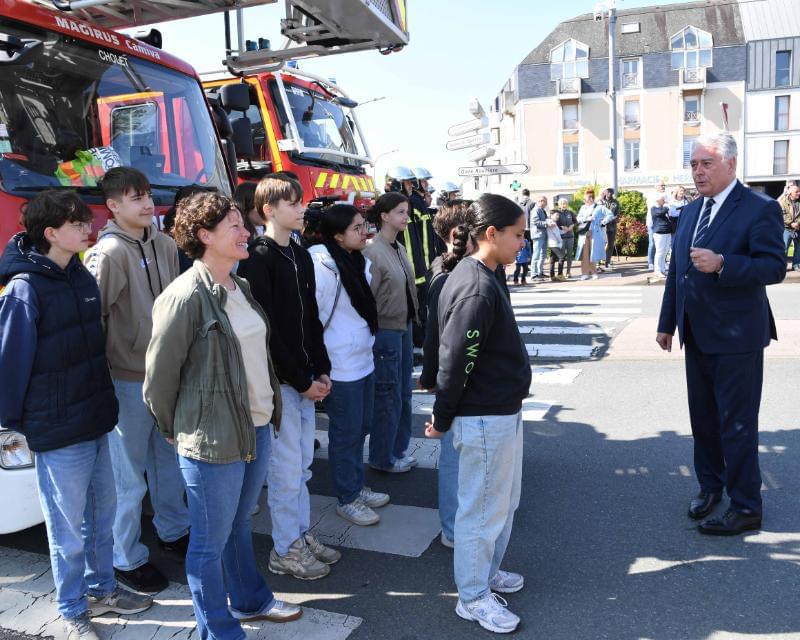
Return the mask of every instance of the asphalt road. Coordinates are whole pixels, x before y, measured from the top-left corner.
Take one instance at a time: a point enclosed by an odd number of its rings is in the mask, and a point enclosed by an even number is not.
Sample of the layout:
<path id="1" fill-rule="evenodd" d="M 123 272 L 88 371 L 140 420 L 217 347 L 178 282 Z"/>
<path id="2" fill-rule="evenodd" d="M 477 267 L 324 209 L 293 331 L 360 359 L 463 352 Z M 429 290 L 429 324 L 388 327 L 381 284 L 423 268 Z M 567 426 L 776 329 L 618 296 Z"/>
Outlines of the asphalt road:
<path id="1" fill-rule="evenodd" d="M 581 371 L 571 384 L 535 386 L 534 397 L 553 403 L 543 420 L 525 424 L 523 497 L 504 567 L 525 574 L 526 589 L 508 596 L 509 607 L 523 619 L 515 637 L 554 640 L 630 639 L 677 640 L 736 638 L 800 639 L 800 526 L 798 457 L 800 442 L 796 406 L 799 373 L 796 359 L 766 359 L 761 419 L 761 462 L 764 479 L 765 524 L 762 532 L 730 539 L 700 536 L 684 512 L 696 490 L 682 360 L 653 359 L 629 361 L 603 358 L 610 338 L 601 335 L 592 342 L 598 347 L 592 359 L 547 362 Z M 354 640 L 458 640 L 489 637 L 487 632 L 456 617 L 451 553 L 436 541 L 418 558 L 349 549 L 327 579 L 308 584 L 267 573 L 266 564 L 271 544 L 269 536 L 255 535 L 258 560 L 274 591 L 301 597 L 308 606 L 359 616 L 365 621 L 349 636 Z M 367 473 L 371 488 L 391 493 L 393 503 L 436 508 L 436 471 L 419 468 L 402 477 Z M 777 318 L 795 319 L 800 305 L 800 285 L 784 284 L 769 290 Z M 46 553 L 45 530 L 41 527 L 0 539 L 0 545 Z M 311 493 L 332 495 L 326 460 L 314 461 Z M 662 288 L 644 287 L 639 316 L 656 317 Z M 180 563 L 152 547 L 154 560 L 176 581 L 185 582 Z M 558 336 L 563 344 L 586 344 L 587 335 Z M 417 415 L 414 435 L 421 437 L 424 417 Z M 28 638 L 0 631 L 0 640 Z M 152 527 L 145 517 L 145 534 L 152 543 Z"/>

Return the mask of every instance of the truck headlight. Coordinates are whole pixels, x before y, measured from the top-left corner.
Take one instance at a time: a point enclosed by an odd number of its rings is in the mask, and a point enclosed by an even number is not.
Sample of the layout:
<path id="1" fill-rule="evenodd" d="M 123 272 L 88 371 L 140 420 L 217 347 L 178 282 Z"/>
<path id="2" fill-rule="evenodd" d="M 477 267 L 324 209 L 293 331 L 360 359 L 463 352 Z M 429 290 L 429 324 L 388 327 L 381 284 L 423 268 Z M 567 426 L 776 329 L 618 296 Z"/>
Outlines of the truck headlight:
<path id="1" fill-rule="evenodd" d="M 30 467 L 34 465 L 33 453 L 29 449 L 26 439 L 22 434 L 14 431 L 0 431 L 0 466 L 4 469 L 18 469 Z"/>

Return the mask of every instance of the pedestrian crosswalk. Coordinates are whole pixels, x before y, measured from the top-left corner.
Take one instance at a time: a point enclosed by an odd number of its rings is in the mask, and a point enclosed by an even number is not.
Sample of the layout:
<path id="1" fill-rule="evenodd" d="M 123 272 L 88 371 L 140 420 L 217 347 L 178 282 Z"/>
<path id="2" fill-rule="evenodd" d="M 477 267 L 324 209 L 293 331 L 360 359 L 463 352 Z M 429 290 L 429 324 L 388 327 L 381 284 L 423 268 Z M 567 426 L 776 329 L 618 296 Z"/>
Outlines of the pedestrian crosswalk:
<path id="1" fill-rule="evenodd" d="M 526 427 L 546 419 L 555 404 L 555 387 L 574 384 L 582 374 L 581 361 L 601 357 L 609 342 L 627 322 L 640 313 L 643 292 L 640 287 L 613 287 L 573 288 L 547 285 L 512 291 L 512 299 L 519 328 L 531 360 L 531 395 L 523 404 L 523 417 Z M 311 495 L 311 532 L 321 541 L 344 550 L 343 564 L 348 562 L 347 550 L 397 557 L 416 558 L 423 556 L 440 534 L 440 522 L 434 499 L 441 441 L 422 438 L 422 423 L 430 418 L 436 395 L 415 387 L 420 371 L 417 367 L 412 402 L 414 433 L 407 453 L 418 460 L 418 469 L 390 481 L 412 488 L 392 496 L 391 503 L 380 509 L 381 523 L 368 527 L 357 527 L 339 517 L 335 511 L 337 500 L 332 494 L 325 464 L 328 459 L 328 420 L 324 413 L 317 414 L 316 437 L 320 444 L 312 470 L 320 481 L 315 484 L 319 493 Z M 31 634 L 60 636 L 60 623 L 52 600 L 53 588 L 47 556 L 0 548 L 0 627 Z M 149 611 L 126 619 L 109 617 L 98 619 L 102 638 L 126 639 L 152 638 L 156 640 L 196 640 L 190 593 L 186 585 L 172 583 Z M 247 626 L 248 638 L 344 640 L 365 621 L 358 616 L 307 608 L 301 620 L 287 625 L 261 623 Z M 261 495 L 262 510 L 253 517 L 253 532 L 258 536 L 268 536 L 272 530 L 266 495 Z M 277 597 L 299 602 L 312 598 L 316 588 L 302 585 L 289 594 L 275 593 Z M 367 461 L 369 444 L 367 439 L 362 457 Z M 359 613 L 357 605 L 347 612 Z M 368 479 L 378 482 L 370 471 Z"/>

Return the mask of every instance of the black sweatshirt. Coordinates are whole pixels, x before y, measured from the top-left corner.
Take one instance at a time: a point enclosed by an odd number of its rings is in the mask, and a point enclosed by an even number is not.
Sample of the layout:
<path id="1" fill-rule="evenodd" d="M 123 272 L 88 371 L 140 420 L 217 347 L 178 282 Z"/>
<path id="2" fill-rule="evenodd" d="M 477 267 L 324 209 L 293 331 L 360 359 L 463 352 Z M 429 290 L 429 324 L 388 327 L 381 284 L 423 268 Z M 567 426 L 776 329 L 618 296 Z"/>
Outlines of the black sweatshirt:
<path id="1" fill-rule="evenodd" d="M 476 259 L 467 257 L 457 265 L 444 284 L 438 299 L 438 318 L 441 329 L 436 398 L 433 411 L 435 428 L 439 431 L 447 431 L 456 416 L 511 415 L 521 410 L 522 401 L 529 395 L 531 376 L 529 356 L 519 332 L 509 298 L 498 281 L 496 274 Z"/>
<path id="2" fill-rule="evenodd" d="M 267 314 L 271 327 L 270 351 L 280 383 L 288 384 L 301 394 L 309 389 L 313 380 L 321 375 L 329 375 L 331 366 L 323 339 L 323 332 L 316 300 L 314 268 L 310 254 L 294 240 L 290 240 L 289 247 L 282 247 L 269 237 L 260 235 L 249 246 L 250 257 L 239 264 L 238 275 L 245 278 L 250 285 L 253 296 Z"/>
<path id="3" fill-rule="evenodd" d="M 423 349 L 422 369 L 419 381 L 421 389 L 433 389 L 436 385 L 439 366 L 438 360 L 439 340 L 440 336 L 438 316 L 438 301 L 440 293 L 450 273 L 449 271 L 444 271 L 441 254 L 435 258 L 431 265 L 428 277 L 427 308 L 428 312 Z M 499 264 L 495 274 L 507 298 L 511 298 L 506 282 L 506 274 L 503 266 Z"/>

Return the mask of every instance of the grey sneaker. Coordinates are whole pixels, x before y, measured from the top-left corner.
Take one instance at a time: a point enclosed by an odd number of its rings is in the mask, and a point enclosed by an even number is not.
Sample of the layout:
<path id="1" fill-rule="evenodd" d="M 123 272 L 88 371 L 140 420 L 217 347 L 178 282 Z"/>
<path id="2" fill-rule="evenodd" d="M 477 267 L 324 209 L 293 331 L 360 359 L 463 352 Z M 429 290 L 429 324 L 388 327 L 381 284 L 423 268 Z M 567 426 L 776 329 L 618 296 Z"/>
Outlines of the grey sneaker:
<path id="1" fill-rule="evenodd" d="M 514 593 L 520 591 L 524 586 L 524 577 L 517 573 L 498 570 L 496 574 L 489 580 L 489 586 L 492 591 L 503 593 Z"/>
<path id="2" fill-rule="evenodd" d="M 494 593 L 490 593 L 485 596 L 466 605 L 459 599 L 456 608 L 456 614 L 463 619 L 478 622 L 481 627 L 496 633 L 509 633 L 514 631 L 520 622 L 520 618 L 507 609 L 507 602 L 501 597 Z"/>
<path id="3" fill-rule="evenodd" d="M 389 495 L 385 493 L 375 492 L 368 487 L 364 486 L 359 495 L 359 496 L 366 506 L 372 509 L 378 508 L 384 506 L 389 503 L 390 499 Z"/>
<path id="4" fill-rule="evenodd" d="M 113 592 L 103 597 L 88 596 L 89 617 L 96 617 L 111 612 L 119 614 L 134 614 L 142 612 L 148 609 L 153 603 L 152 597 L 132 592 L 117 586 Z"/>
<path id="5" fill-rule="evenodd" d="M 322 578 L 330 574 L 330 568 L 315 557 L 304 538 L 300 537 L 292 543 L 286 555 L 282 556 L 277 553 L 274 546 L 270 554 L 268 568 L 271 572 L 281 575 L 289 575 L 304 580 L 313 580 Z"/>
<path id="6" fill-rule="evenodd" d="M 89 613 L 85 612 L 76 618 L 68 619 L 64 618 L 63 623 L 66 640 L 100 640 L 92 622 L 89 617 Z"/>
<path id="7" fill-rule="evenodd" d="M 298 605 L 275 599 L 272 605 L 253 615 L 246 614 L 230 609 L 231 615 L 236 619 L 242 622 L 263 621 L 268 621 L 278 623 L 290 622 L 298 619 L 302 616 L 303 612 L 302 608 Z"/>
<path id="8" fill-rule="evenodd" d="M 338 562 L 341 558 L 341 552 L 335 549 L 328 547 L 320 542 L 317 538 L 308 532 L 304 534 L 305 541 L 315 558 L 326 565 L 330 565 Z"/>
<path id="9" fill-rule="evenodd" d="M 352 502 L 344 505 L 337 505 L 336 510 L 337 515 L 359 526 L 368 526 L 376 524 L 380 521 L 380 516 L 374 511 L 359 497 Z"/>

